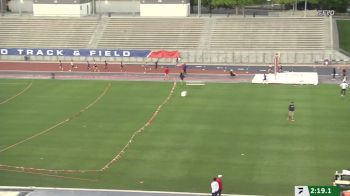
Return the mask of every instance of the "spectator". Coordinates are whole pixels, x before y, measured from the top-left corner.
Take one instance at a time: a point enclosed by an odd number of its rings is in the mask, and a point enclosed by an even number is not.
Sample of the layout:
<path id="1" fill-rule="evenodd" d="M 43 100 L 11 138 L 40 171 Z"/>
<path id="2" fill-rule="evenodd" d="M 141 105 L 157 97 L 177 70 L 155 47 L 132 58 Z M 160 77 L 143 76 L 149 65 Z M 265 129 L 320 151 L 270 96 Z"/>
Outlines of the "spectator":
<path id="1" fill-rule="evenodd" d="M 336 73 L 336 69 L 337 68 L 333 67 L 333 71 L 332 76 L 333 76 L 332 80 L 335 80 Z"/>

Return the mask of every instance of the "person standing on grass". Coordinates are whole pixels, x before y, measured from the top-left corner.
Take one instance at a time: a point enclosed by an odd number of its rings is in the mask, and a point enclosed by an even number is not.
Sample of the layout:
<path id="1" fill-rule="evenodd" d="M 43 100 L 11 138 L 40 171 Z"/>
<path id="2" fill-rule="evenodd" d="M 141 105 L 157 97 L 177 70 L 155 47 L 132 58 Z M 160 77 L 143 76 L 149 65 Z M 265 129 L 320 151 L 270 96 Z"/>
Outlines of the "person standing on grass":
<path id="1" fill-rule="evenodd" d="M 181 71 L 179 76 L 181 80 L 181 84 L 182 83 L 185 77 L 185 75 L 183 71 Z"/>
<path id="2" fill-rule="evenodd" d="M 223 176 L 222 175 L 218 175 L 218 177 L 216 179 L 217 182 L 219 187 L 218 192 L 218 194 L 216 195 L 221 196 L 221 193 L 223 189 L 222 178 Z"/>
<path id="3" fill-rule="evenodd" d="M 211 190 L 212 196 L 217 196 L 218 194 L 219 189 L 219 185 L 217 181 L 216 182 L 216 178 L 213 178 L 213 181 L 211 183 Z"/>
<path id="4" fill-rule="evenodd" d="M 295 109 L 295 105 L 293 101 L 289 104 L 288 111 L 289 109 L 288 116 L 288 120 L 291 121 L 295 121 L 294 118 Z"/>
<path id="5" fill-rule="evenodd" d="M 164 74 L 164 80 L 167 79 L 169 79 L 169 70 L 170 72 L 169 67 L 166 67 L 164 71 L 165 76 Z"/>
<path id="6" fill-rule="evenodd" d="M 346 95 L 346 91 L 349 85 L 346 83 L 346 80 L 342 80 L 344 81 L 340 84 L 341 90 L 341 96 L 345 96 Z"/>

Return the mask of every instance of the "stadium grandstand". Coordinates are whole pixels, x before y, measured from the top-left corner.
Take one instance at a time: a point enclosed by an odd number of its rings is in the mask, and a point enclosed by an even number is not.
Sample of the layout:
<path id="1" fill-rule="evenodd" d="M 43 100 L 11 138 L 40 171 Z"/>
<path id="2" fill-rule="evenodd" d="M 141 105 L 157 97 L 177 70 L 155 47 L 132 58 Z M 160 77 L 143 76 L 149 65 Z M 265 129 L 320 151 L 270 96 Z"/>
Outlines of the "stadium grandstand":
<path id="1" fill-rule="evenodd" d="M 262 17 L 258 18 L 218 17 L 205 18 L 189 17 L 185 18 L 153 17 L 105 17 L 99 18 L 93 17 L 73 18 L 31 17 L 5 16 L 0 19 L 0 48 L 66 48 L 77 49 L 81 48 L 98 49 L 106 49 L 177 50 L 181 52 L 183 61 L 195 64 L 205 63 L 214 64 L 240 64 L 244 63 L 253 64 L 264 64 L 271 63 L 274 54 L 280 51 L 282 61 L 288 64 L 312 64 L 316 62 L 322 63 L 324 59 L 342 61 L 347 61 L 348 57 L 337 51 L 337 38 L 336 31 L 331 31 L 330 19 L 325 17 Z M 9 58 L 21 60 L 23 56 L 13 57 L 0 56 L 4 60 Z M 44 57 L 37 56 L 30 59 L 34 60 L 40 60 Z M 125 59 L 125 61 L 133 61 L 133 59 Z M 54 56 L 51 60 L 58 60 Z"/>

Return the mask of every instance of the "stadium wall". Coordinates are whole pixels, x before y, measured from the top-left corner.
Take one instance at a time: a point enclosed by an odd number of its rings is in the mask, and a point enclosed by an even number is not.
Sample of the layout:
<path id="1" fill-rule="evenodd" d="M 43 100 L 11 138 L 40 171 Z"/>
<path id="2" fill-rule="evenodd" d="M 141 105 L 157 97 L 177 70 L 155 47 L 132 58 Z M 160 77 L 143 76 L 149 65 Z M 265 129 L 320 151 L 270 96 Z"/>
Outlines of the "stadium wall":
<path id="1" fill-rule="evenodd" d="M 122 14 L 129 13 L 139 13 L 140 11 L 140 2 L 135 0 L 95 0 L 95 8 L 96 14 L 115 13 L 124 13 Z M 34 11 L 33 0 L 12 0 L 11 2 L 10 0 L 8 5 L 10 10 L 14 13 L 33 13 Z M 91 2 L 91 13 L 92 11 L 92 0 Z"/>
<path id="2" fill-rule="evenodd" d="M 240 50 L 234 51 L 223 51 L 201 50 L 180 50 L 181 57 L 181 61 L 191 64 L 208 65 L 212 64 L 219 65 L 268 65 L 273 64 L 273 58 L 276 52 L 280 52 L 281 56 L 281 63 L 286 66 L 291 65 L 303 65 L 324 64 L 325 60 L 328 60 L 330 64 L 347 64 L 350 62 L 347 56 L 335 50 L 319 50 L 305 51 L 301 50 L 297 51 L 257 51 Z M 121 61 L 129 63 L 136 63 L 141 64 L 154 62 L 158 59 L 148 58 L 147 55 L 151 50 L 135 50 L 135 55 L 129 55 L 127 50 L 128 55 L 114 55 L 108 56 L 97 53 L 94 55 L 83 55 L 83 52 L 79 56 L 67 54 L 68 55 L 55 55 L 57 54 L 50 55 L 25 55 L 24 53 L 20 55 L 12 53 L 4 54 L 6 53 L 0 54 L 0 60 L 11 61 L 56 61 L 61 60 L 68 61 L 72 60 L 77 61 L 82 61 L 91 60 L 102 61 L 106 60 L 112 62 L 119 62 Z M 161 63 L 175 64 L 175 59 L 166 58 L 158 60 Z M 2 48 L 0 51 L 5 51 Z"/>
<path id="3" fill-rule="evenodd" d="M 10 10 L 15 13 L 32 13 L 33 11 L 33 0 L 11 0 L 13 1 L 9 1 L 8 4 Z"/>
<path id="4" fill-rule="evenodd" d="M 167 17 L 171 16 L 188 17 L 190 14 L 190 4 L 141 4 L 140 7 L 140 15 L 144 17 L 145 16 L 162 16 Z"/>
<path id="5" fill-rule="evenodd" d="M 77 16 L 77 17 L 89 15 L 91 14 L 92 8 L 91 3 L 73 4 L 35 4 L 37 3 L 33 4 L 33 12 L 34 16 Z"/>
<path id="6" fill-rule="evenodd" d="M 107 0 L 98 1 L 96 0 L 96 13 L 123 13 L 121 14 L 139 13 L 140 11 L 140 2 L 138 1 L 117 0 L 111 0 L 105 1 Z"/>

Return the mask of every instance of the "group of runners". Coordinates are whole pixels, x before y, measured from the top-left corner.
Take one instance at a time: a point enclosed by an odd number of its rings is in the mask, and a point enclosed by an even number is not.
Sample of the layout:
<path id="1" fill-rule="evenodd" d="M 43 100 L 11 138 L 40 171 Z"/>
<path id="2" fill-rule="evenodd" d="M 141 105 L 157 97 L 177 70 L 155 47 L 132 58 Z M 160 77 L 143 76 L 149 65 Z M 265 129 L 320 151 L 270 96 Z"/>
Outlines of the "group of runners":
<path id="1" fill-rule="evenodd" d="M 102 64 L 100 65 L 94 60 L 92 61 L 86 60 L 86 69 L 87 71 L 96 72 L 100 72 L 101 70 L 108 71 L 109 71 L 109 65 L 107 61 L 108 60 L 104 60 Z M 74 71 L 74 70 L 79 68 L 78 65 L 73 62 L 73 60 L 72 59 L 68 65 L 67 63 L 67 71 Z M 61 60 L 59 60 L 58 67 L 60 71 L 64 71 L 65 70 L 64 66 L 65 67 Z M 120 70 L 123 72 L 125 70 L 123 61 L 121 61 L 120 64 Z"/>

